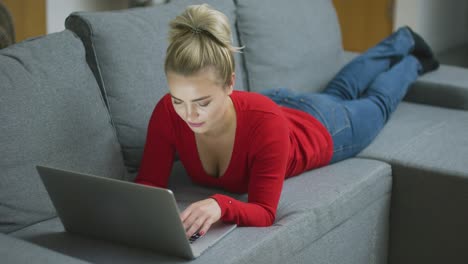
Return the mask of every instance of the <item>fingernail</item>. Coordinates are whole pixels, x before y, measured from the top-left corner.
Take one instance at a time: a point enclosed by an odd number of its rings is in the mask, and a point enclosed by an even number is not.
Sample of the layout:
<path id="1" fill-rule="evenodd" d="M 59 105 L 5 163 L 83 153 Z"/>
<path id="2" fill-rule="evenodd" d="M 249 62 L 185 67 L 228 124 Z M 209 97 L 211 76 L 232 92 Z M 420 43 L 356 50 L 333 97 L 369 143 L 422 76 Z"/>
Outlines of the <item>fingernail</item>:
<path id="1" fill-rule="evenodd" d="M 200 231 L 199 233 L 202 237 L 205 233 L 204 231 Z"/>

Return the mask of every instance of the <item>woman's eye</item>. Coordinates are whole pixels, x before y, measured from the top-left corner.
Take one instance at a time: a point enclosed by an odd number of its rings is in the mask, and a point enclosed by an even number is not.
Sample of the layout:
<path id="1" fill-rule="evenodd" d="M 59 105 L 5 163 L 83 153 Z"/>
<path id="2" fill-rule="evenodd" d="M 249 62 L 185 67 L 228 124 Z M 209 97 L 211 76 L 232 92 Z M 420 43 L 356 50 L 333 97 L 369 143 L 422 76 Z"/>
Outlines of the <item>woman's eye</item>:
<path id="1" fill-rule="evenodd" d="M 210 103 L 211 102 L 207 102 L 205 103 L 200 103 L 199 106 L 204 107 L 208 106 Z"/>
<path id="2" fill-rule="evenodd" d="M 181 102 L 175 101 L 173 101 L 173 103 L 178 105 L 182 103 Z"/>

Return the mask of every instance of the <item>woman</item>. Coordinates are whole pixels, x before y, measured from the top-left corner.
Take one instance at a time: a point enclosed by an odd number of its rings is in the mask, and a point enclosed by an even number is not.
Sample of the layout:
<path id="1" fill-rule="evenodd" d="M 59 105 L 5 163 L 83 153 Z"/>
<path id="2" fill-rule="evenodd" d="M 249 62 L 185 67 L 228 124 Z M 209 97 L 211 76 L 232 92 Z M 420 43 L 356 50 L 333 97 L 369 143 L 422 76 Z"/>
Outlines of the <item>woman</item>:
<path id="1" fill-rule="evenodd" d="M 192 204 L 180 214 L 188 238 L 194 234 L 204 235 L 212 224 L 220 220 L 244 226 L 270 226 L 274 221 L 283 183 L 286 178 L 354 156 L 372 142 L 402 99 L 411 83 L 420 75 L 438 67 L 431 50 L 421 37 L 406 27 L 400 29 L 383 41 L 345 66 L 321 93 L 301 92 L 285 89 L 270 89 L 259 93 L 234 91 L 235 79 L 233 53 L 240 49 L 232 46 L 229 22 L 225 15 L 205 5 L 190 6 L 170 23 L 169 42 L 165 63 L 165 71 L 170 91 L 157 103 L 149 123 L 147 139 L 139 173 L 135 182 L 160 187 L 166 187 L 176 152 L 189 175 L 195 183 L 221 188 L 234 193 L 248 193 L 248 202 L 242 202 L 225 195 L 215 194 L 208 198 Z"/>

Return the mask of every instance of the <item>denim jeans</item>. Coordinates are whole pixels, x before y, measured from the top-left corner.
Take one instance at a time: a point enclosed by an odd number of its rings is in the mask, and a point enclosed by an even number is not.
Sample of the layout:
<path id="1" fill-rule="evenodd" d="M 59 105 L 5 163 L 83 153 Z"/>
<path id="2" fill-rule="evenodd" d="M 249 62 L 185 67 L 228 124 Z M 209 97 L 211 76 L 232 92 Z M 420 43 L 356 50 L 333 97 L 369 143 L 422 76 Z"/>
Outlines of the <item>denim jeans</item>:
<path id="1" fill-rule="evenodd" d="M 263 90 L 259 93 L 267 96 L 279 105 L 304 111 L 314 116 L 325 126 L 332 136 L 334 147 L 334 151 L 331 164 L 354 156 L 368 146 L 381 130 L 405 95 L 411 83 L 416 80 L 421 70 L 421 66 L 417 59 L 410 53 L 415 43 L 407 28 L 400 29 L 344 66 L 328 84 L 322 92 L 303 92 L 285 88 L 276 88 Z"/>

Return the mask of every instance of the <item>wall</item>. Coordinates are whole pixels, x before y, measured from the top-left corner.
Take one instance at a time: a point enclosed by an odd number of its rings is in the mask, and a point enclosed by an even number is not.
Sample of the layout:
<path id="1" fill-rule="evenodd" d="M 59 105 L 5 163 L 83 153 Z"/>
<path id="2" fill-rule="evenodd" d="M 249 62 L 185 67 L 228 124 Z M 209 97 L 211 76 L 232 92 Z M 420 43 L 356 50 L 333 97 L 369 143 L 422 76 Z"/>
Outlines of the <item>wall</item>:
<path id="1" fill-rule="evenodd" d="M 47 33 L 62 31 L 65 27 L 64 26 L 64 22 L 66 18 L 71 13 L 75 11 L 93 11 L 114 10 L 126 8 L 128 7 L 128 0 L 69 0 L 65 1 L 61 0 L 46 0 L 46 29 Z"/>
<path id="2" fill-rule="evenodd" d="M 415 31 L 421 34 L 431 46 L 436 53 L 468 43 L 468 1 L 464 0 L 395 0 L 395 10 L 394 29 L 404 25 L 408 25 Z"/>
<path id="3" fill-rule="evenodd" d="M 34 37 L 46 34 L 45 0 L 2 0 L 2 2 L 8 9 L 12 17 L 13 21 L 15 34 L 15 38 L 16 42 L 20 42 L 28 38 Z"/>

